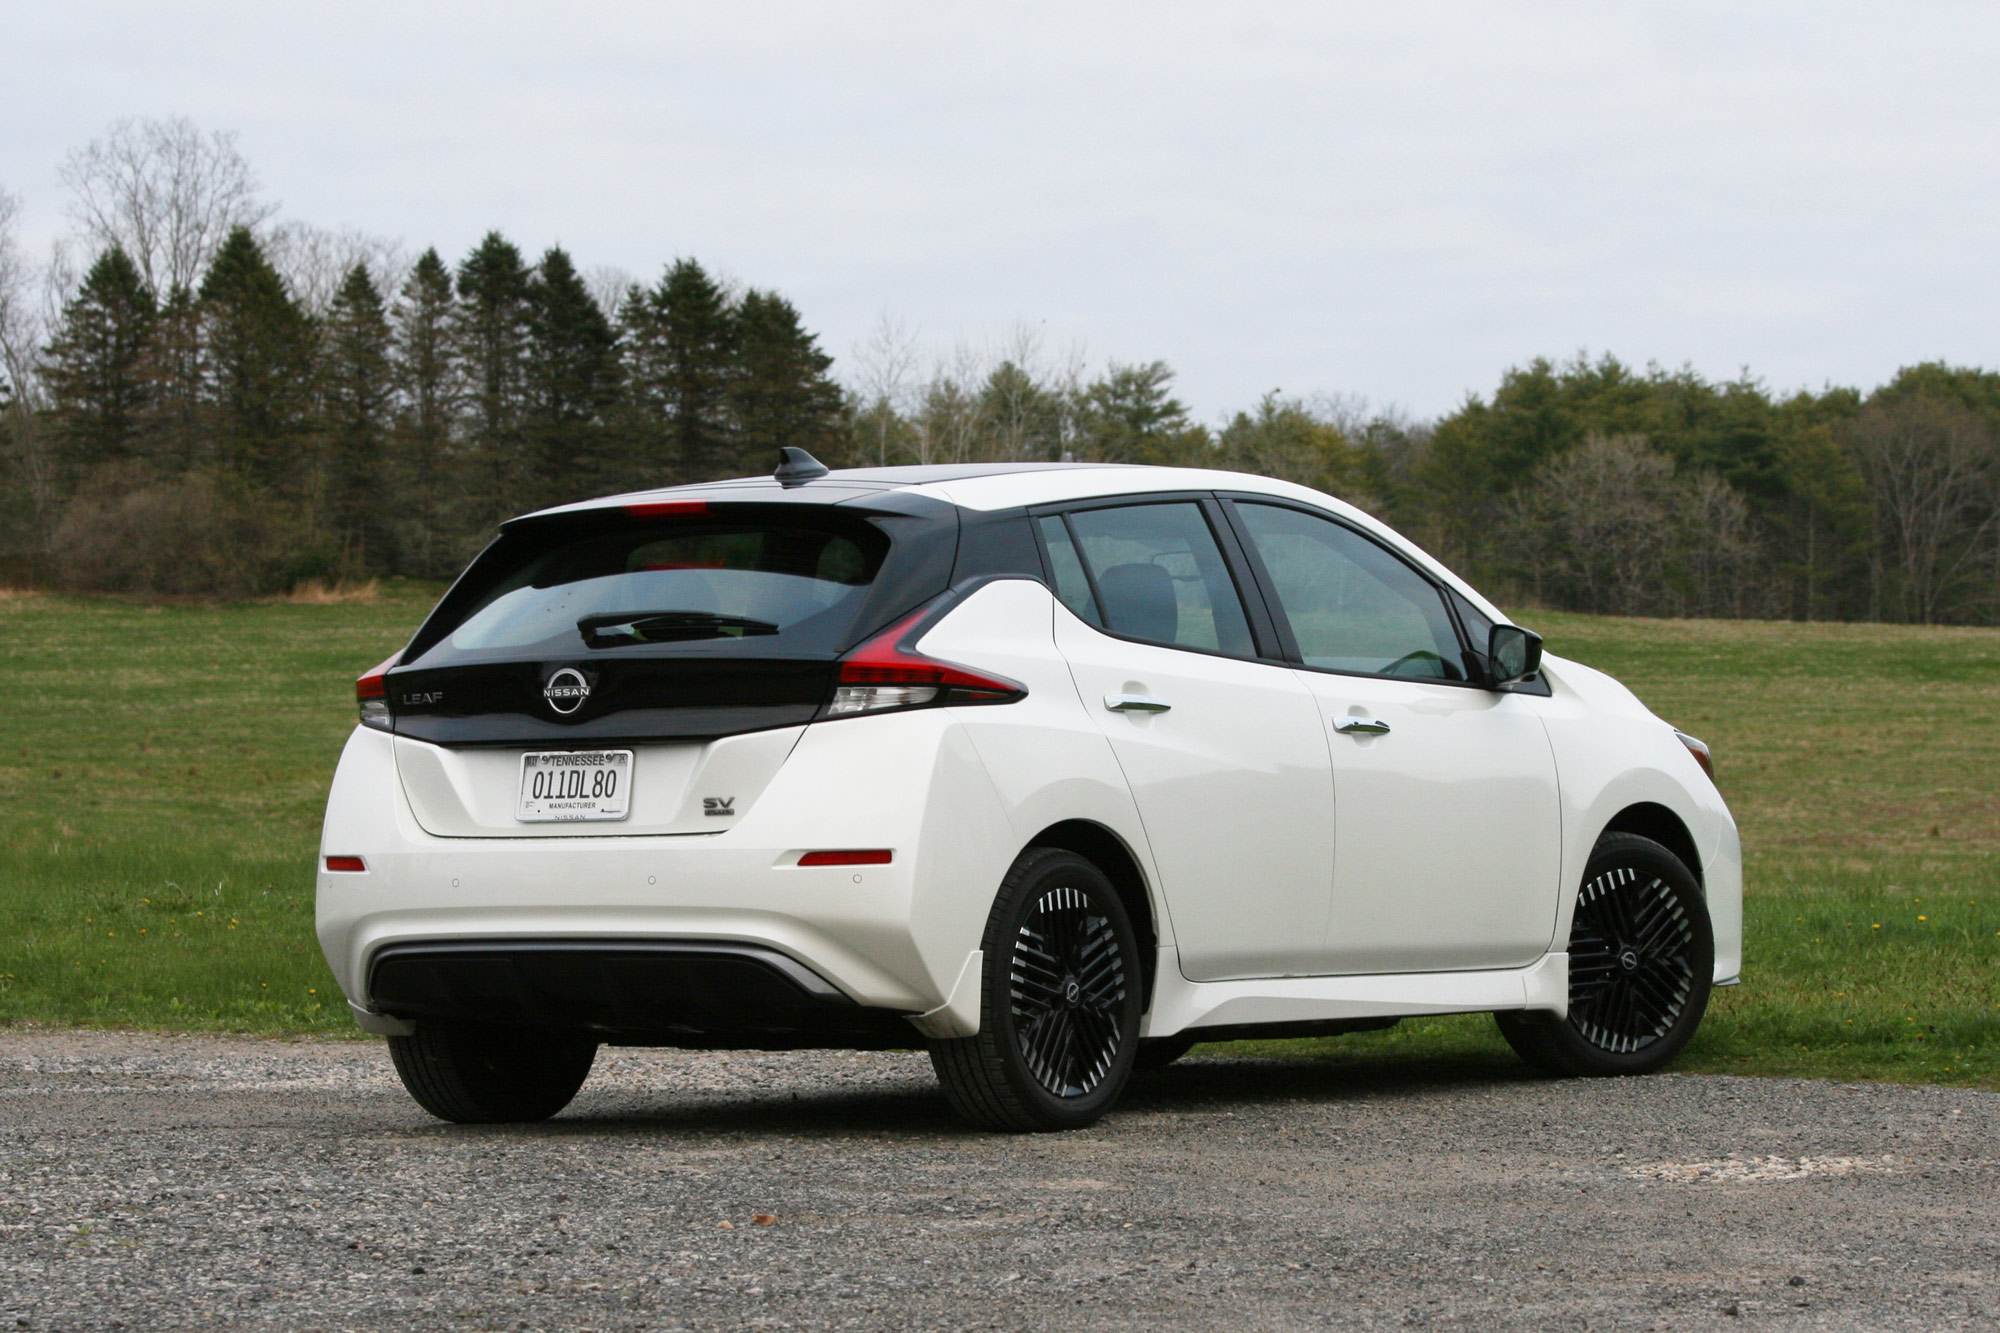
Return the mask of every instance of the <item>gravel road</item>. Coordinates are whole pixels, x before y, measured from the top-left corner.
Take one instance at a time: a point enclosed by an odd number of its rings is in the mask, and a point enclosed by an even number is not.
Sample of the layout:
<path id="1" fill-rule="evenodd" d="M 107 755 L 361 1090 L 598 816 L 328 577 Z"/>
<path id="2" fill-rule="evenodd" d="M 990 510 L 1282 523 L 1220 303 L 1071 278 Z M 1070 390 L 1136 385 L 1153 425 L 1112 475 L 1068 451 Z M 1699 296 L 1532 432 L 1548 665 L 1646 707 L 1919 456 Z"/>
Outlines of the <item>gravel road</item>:
<path id="1" fill-rule="evenodd" d="M 968 1132 L 949 1118 L 922 1056 L 606 1051 L 580 1099 L 557 1122 L 526 1129 L 463 1129 L 431 1121 L 401 1094 L 382 1045 L 0 1030 L 0 1329 L 1161 1328 L 1183 1329 L 1482 1325 L 1491 1328 L 1993 1327 L 2000 1319 L 2000 1096 L 1953 1090 L 1674 1076 L 1625 1081 L 1542 1082 L 1500 1065 L 1474 1070 L 1197 1058 L 1137 1081 L 1120 1112 L 1091 1131 L 1009 1138 Z"/>

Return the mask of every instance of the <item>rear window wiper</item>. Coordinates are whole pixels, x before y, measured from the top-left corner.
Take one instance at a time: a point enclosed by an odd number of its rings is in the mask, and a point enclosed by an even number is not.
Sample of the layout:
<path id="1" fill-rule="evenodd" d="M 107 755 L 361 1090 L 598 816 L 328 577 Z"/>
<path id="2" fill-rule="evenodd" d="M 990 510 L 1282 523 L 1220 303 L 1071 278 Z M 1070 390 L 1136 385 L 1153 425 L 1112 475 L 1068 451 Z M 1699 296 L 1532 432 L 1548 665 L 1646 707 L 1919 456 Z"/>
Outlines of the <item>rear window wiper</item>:
<path id="1" fill-rule="evenodd" d="M 586 616 L 575 622 L 587 646 L 595 648 L 621 644 L 671 642 L 712 638 L 777 634 L 781 627 L 771 622 L 745 617 L 690 610 L 644 610 Z"/>

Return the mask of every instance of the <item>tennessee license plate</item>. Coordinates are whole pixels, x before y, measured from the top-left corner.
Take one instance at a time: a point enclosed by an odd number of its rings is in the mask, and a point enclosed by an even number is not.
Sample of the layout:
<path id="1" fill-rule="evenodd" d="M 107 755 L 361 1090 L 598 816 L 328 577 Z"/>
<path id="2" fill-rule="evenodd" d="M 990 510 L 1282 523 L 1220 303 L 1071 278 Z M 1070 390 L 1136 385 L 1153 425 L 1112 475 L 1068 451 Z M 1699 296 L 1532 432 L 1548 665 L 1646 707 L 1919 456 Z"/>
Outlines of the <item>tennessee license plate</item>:
<path id="1" fill-rule="evenodd" d="M 633 752 L 626 750 L 533 752 L 523 754 L 517 812 L 519 822 L 563 822 L 624 819 L 628 814 Z"/>

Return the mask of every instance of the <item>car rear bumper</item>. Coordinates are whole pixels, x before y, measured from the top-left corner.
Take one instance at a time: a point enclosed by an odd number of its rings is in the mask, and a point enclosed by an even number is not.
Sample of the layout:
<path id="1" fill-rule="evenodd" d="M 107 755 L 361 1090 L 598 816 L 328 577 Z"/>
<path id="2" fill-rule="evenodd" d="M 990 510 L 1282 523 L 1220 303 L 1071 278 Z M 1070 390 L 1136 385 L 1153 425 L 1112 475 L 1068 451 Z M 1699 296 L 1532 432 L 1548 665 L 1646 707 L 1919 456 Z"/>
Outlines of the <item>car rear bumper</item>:
<path id="1" fill-rule="evenodd" d="M 777 780 L 805 782 L 817 797 L 767 802 L 722 834 L 619 837 L 474 838 L 433 836 L 418 824 L 397 780 L 389 737 L 360 727 L 349 740 L 330 794 L 317 883 L 316 930 L 330 966 L 364 1028 L 392 1032 L 402 1025 L 377 1019 L 465 1018 L 583 1028 L 631 1041 L 686 1038 L 691 1032 L 792 1033 L 789 1045 L 831 1044 L 812 1033 L 846 1032 L 851 1046 L 887 1027 L 911 1043 L 923 1032 L 958 1036 L 977 1013 L 957 1016 L 941 1030 L 923 1017 L 952 1005 L 985 908 L 970 887 L 999 882 L 1005 850 L 928 828 L 941 803 L 897 789 L 859 809 L 827 771 L 854 767 L 857 744 L 883 754 L 915 726 L 861 728 L 831 725 L 819 759 L 804 745 Z M 889 864 L 801 866 L 806 849 L 890 848 Z M 589 975 L 595 967 L 633 992 L 621 1003 Z M 473 1000 L 474 955 L 484 959 L 487 1008 Z M 406 962 L 383 974 L 383 959 L 432 955 L 419 977 Z M 910 785 L 932 777 L 943 761 L 921 755 Z M 329 856 L 360 857 L 362 871 L 328 871 Z M 934 743 L 945 720 L 923 722 Z"/>

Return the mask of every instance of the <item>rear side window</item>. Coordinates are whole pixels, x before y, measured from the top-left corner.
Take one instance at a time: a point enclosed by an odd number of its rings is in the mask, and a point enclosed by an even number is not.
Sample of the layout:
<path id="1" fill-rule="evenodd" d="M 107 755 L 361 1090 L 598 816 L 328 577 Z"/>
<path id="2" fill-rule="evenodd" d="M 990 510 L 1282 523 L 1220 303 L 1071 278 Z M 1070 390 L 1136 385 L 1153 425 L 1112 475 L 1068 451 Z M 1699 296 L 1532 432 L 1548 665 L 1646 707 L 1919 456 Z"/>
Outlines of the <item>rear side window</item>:
<path id="1" fill-rule="evenodd" d="M 1438 590 L 1402 560 L 1367 538 L 1331 520 L 1281 506 L 1238 502 L 1237 513 L 1267 573 L 1305 665 L 1343 672 L 1462 681 L 1466 676 L 1459 638 Z"/>
<path id="2" fill-rule="evenodd" d="M 584 530 L 573 524 L 511 533 L 481 558 L 486 585 L 449 627 L 439 627 L 421 665 L 507 657 L 575 656 L 608 651 L 729 651 L 732 644 L 754 640 L 760 652 L 815 653 L 836 651 L 889 549 L 889 538 L 867 522 L 731 521 L 715 518 L 639 520 L 620 517 Z"/>
<path id="3" fill-rule="evenodd" d="M 1067 515 L 1075 555 L 1086 572 L 1102 624 L 1115 634 L 1162 644 L 1251 657 L 1255 652 L 1242 605 L 1220 550 L 1198 503 L 1168 502 L 1075 511 Z M 1059 597 L 1076 609 L 1064 587 L 1064 555 L 1051 544 Z"/>

